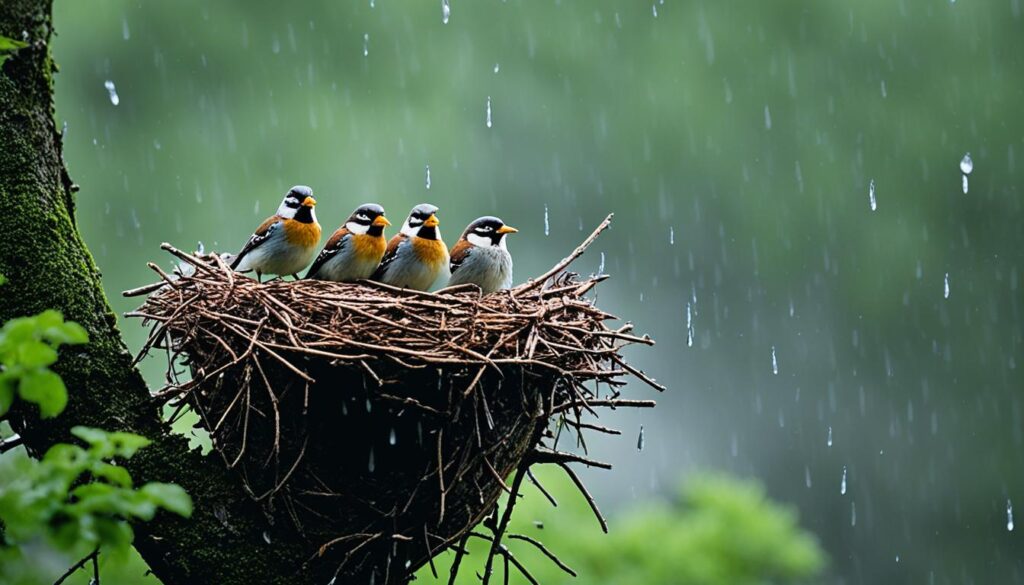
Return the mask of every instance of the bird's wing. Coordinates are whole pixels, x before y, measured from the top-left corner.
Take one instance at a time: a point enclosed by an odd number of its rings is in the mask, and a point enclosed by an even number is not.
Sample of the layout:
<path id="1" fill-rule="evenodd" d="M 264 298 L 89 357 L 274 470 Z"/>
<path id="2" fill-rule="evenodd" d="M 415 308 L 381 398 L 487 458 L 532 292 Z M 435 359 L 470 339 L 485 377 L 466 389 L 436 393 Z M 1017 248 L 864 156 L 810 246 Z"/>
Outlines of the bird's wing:
<path id="1" fill-rule="evenodd" d="M 251 251 L 272 237 L 273 234 L 279 229 L 283 222 L 281 217 L 275 215 L 264 221 L 255 231 L 239 253 L 235 257 L 232 262 L 231 267 L 233 269 L 237 268 L 242 259 Z"/>
<path id="2" fill-rule="evenodd" d="M 399 249 L 402 243 L 409 237 L 401 233 L 394 236 L 389 242 L 383 257 L 377 269 L 371 277 L 371 280 L 379 280 L 384 274 L 388 266 L 397 258 Z"/>
<path id="3" fill-rule="evenodd" d="M 347 247 L 351 240 L 349 230 L 343 226 L 334 232 L 314 261 L 306 274 L 306 279 L 314 276 L 323 264 Z"/>
<path id="4" fill-rule="evenodd" d="M 470 255 L 473 244 L 466 240 L 461 240 L 451 249 L 450 256 L 450 272 L 453 276 L 457 270 Z"/>

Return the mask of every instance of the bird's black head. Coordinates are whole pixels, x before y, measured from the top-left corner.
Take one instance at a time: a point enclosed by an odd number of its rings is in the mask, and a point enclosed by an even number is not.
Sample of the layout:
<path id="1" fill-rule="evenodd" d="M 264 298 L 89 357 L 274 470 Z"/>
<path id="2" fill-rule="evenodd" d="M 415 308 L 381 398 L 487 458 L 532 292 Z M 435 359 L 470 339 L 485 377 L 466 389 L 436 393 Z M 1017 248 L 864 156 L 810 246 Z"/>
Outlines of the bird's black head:
<path id="1" fill-rule="evenodd" d="M 312 189 L 306 186 L 299 185 L 291 188 L 285 196 L 278 210 L 277 215 L 286 218 L 292 218 L 305 223 L 311 223 L 316 221 L 313 209 L 316 205 L 316 201 L 313 197 Z"/>
<path id="2" fill-rule="evenodd" d="M 516 228 L 507 225 L 499 218 L 491 216 L 483 216 L 471 222 L 463 233 L 462 238 L 477 246 L 498 246 L 504 244 L 504 237 L 508 234 L 518 232 Z"/>
<path id="3" fill-rule="evenodd" d="M 382 235 L 384 227 L 391 225 L 385 216 L 385 211 L 381 205 L 369 203 L 356 208 L 350 216 L 346 223 L 346 227 L 351 231 L 357 233 L 365 233 L 374 236 L 378 236 Z"/>

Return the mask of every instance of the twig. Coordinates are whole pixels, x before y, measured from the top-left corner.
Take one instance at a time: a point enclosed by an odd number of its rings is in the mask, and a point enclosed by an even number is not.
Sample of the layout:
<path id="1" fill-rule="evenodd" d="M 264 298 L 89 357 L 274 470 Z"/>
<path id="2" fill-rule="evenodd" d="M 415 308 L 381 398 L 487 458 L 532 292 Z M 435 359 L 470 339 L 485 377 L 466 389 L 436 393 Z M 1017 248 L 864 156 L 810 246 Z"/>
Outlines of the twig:
<path id="1" fill-rule="evenodd" d="M 529 543 L 533 545 L 565 572 L 574 577 L 578 577 L 577 573 L 562 561 L 544 545 L 540 542 L 528 536 L 519 534 L 509 534 L 509 539 L 521 540 Z"/>
<path id="2" fill-rule="evenodd" d="M 602 232 L 609 227 L 614 214 L 609 214 L 586 240 L 582 243 L 569 255 L 545 273 L 538 277 L 518 286 L 512 290 L 512 295 L 519 296 L 540 286 L 550 278 L 560 272 L 585 252 L 587 248 L 591 245 Z"/>
<path id="3" fill-rule="evenodd" d="M 53 585 L 60 585 L 66 581 L 72 574 L 85 567 L 90 561 L 93 563 L 94 571 L 94 578 L 97 584 L 99 583 L 97 560 L 99 553 L 99 549 L 97 548 L 70 567 L 55 581 Z"/>
<path id="4" fill-rule="evenodd" d="M 19 435 L 13 435 L 5 439 L 0 439 L 0 454 L 3 454 L 16 448 L 23 444 L 23 438 Z"/>
<path id="5" fill-rule="evenodd" d="M 511 490 L 507 500 L 506 505 L 499 523 L 493 532 L 493 539 L 486 563 L 483 578 L 483 585 L 488 585 L 492 573 L 494 556 L 499 553 L 499 548 L 501 548 L 501 539 L 508 526 L 511 516 L 519 495 L 519 491 L 528 466 L 522 464 L 517 470 L 512 483 Z"/>

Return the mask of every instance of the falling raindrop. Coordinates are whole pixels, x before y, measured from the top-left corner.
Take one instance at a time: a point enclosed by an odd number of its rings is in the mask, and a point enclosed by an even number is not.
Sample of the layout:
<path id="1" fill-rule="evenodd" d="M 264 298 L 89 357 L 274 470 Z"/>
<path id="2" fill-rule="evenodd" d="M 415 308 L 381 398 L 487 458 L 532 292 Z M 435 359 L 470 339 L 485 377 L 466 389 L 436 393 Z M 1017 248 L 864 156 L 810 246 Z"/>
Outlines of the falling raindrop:
<path id="1" fill-rule="evenodd" d="M 104 86 L 108 92 L 109 98 L 111 103 L 116 107 L 119 103 L 119 99 L 114 82 L 110 80 L 104 82 Z"/>
<path id="2" fill-rule="evenodd" d="M 973 162 L 969 152 L 964 155 L 964 156 L 960 162 L 960 169 L 964 175 L 968 175 L 972 173 L 973 169 Z"/>
<path id="3" fill-rule="evenodd" d="M 372 404 L 369 398 L 367 398 L 365 404 L 366 412 L 369 413 L 372 411 Z"/>
<path id="4" fill-rule="evenodd" d="M 375 470 L 375 464 L 374 451 L 371 446 L 369 453 L 368 464 L 368 471 L 372 474 Z"/>
<path id="5" fill-rule="evenodd" d="M 1008 531 L 1012 532 L 1014 529 L 1014 524 L 1012 503 L 1010 499 L 1007 499 L 1007 503 L 1006 507 L 1007 513 L 1007 522 L 1006 526 Z"/>
<path id="6" fill-rule="evenodd" d="M 500 67 L 499 63 L 495 63 L 494 68 L 493 66 L 493 71 L 495 74 L 499 73 L 500 69 Z"/>
<path id="7" fill-rule="evenodd" d="M 395 429 L 391 428 L 389 433 L 389 437 L 388 439 L 389 445 L 395 446 L 397 442 L 397 438 Z"/>
<path id="8" fill-rule="evenodd" d="M 857 520 L 856 507 L 855 502 L 851 502 L 851 527 L 855 527 L 856 525 Z"/>
<path id="9" fill-rule="evenodd" d="M 130 31 L 128 22 L 126 18 L 122 18 L 122 35 L 124 40 L 130 40 Z"/>
<path id="10" fill-rule="evenodd" d="M 808 466 L 805 466 L 805 484 L 806 488 L 810 489 L 812 486 L 812 481 L 810 471 Z"/>
<path id="11" fill-rule="evenodd" d="M 840 490 L 841 495 L 845 495 L 847 491 L 847 469 L 844 465 L 842 476 Z"/>
<path id="12" fill-rule="evenodd" d="M 658 17 L 657 5 L 656 4 L 652 4 L 652 7 L 653 17 L 656 18 Z"/>
<path id="13" fill-rule="evenodd" d="M 369 35 L 368 33 L 364 33 L 363 38 L 363 53 L 364 57 L 367 57 L 369 52 L 368 43 L 369 45 Z"/>
<path id="14" fill-rule="evenodd" d="M 772 122 L 770 110 L 767 104 L 764 107 L 764 121 L 765 129 L 770 130 L 772 126 Z"/>
<path id="15" fill-rule="evenodd" d="M 640 425 L 639 433 L 637 441 L 637 450 L 642 451 L 644 447 L 644 429 L 643 425 Z"/>
<path id="16" fill-rule="evenodd" d="M 451 13 L 450 7 L 449 0 L 442 0 L 442 20 L 443 24 L 448 24 L 450 17 L 450 11 Z"/>
<path id="17" fill-rule="evenodd" d="M 871 211 L 876 211 L 877 209 L 876 192 L 875 183 L 872 178 L 869 183 L 869 202 Z"/>
<path id="18" fill-rule="evenodd" d="M 491 98 L 492 97 L 488 96 L 486 102 L 486 127 L 491 129 L 492 125 L 492 107 Z"/>
<path id="19" fill-rule="evenodd" d="M 964 194 L 967 194 L 969 189 L 969 184 L 968 175 L 964 174 L 962 176 L 962 190 Z"/>
<path id="20" fill-rule="evenodd" d="M 431 174 L 430 165 L 428 164 L 425 168 L 425 186 L 428 191 L 431 187 Z"/>
<path id="21" fill-rule="evenodd" d="M 597 273 L 599 275 L 603 275 L 605 270 L 605 256 L 604 252 L 600 252 L 600 259 L 598 268 Z"/>
<path id="22" fill-rule="evenodd" d="M 674 227 L 670 225 L 669 236 L 669 241 L 670 245 L 674 245 L 675 241 L 674 232 Z"/>
<path id="23" fill-rule="evenodd" d="M 775 346 L 772 346 L 771 353 L 771 357 L 772 371 L 773 375 L 778 375 L 778 362 L 777 362 Z"/>
<path id="24" fill-rule="evenodd" d="M 832 428 L 831 426 L 828 427 L 827 440 L 827 445 L 828 447 L 832 447 L 833 443 L 833 439 Z"/>
<path id="25" fill-rule="evenodd" d="M 944 276 L 944 284 L 943 295 L 945 299 L 948 299 L 950 295 L 950 289 L 949 274 L 947 271 Z"/>
<path id="26" fill-rule="evenodd" d="M 692 348 L 694 340 L 694 332 L 692 306 L 690 302 L 687 302 L 686 314 L 687 324 L 687 346 Z"/>
<path id="27" fill-rule="evenodd" d="M 545 204 L 544 209 L 544 232 L 545 236 L 549 236 L 550 232 L 549 212 L 547 204 Z M 603 269 L 599 272 L 603 273 Z M 603 261 L 602 264 L 603 267 Z"/>

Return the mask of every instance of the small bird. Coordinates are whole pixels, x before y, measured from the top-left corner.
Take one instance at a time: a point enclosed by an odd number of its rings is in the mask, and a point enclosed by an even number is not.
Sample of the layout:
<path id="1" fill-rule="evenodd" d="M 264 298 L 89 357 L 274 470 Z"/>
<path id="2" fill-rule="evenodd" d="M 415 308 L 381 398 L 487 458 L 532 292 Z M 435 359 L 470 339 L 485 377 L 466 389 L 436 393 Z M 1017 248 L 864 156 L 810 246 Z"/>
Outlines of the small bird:
<path id="1" fill-rule="evenodd" d="M 450 266 L 451 276 L 448 285 L 474 284 L 480 287 L 484 295 L 511 287 L 513 265 L 511 256 L 507 248 L 506 235 L 519 232 L 516 228 L 507 225 L 499 218 L 491 216 L 483 216 L 470 223 L 455 246 L 451 250 Z"/>
<path id="2" fill-rule="evenodd" d="M 344 225 L 335 231 L 308 271 L 305 278 L 345 282 L 349 282 L 369 278 L 378 267 L 386 249 L 386 241 L 383 234 L 384 227 L 392 225 L 386 218 L 384 208 L 376 204 L 365 204 L 355 209 Z"/>
<path id="3" fill-rule="evenodd" d="M 289 275 L 295 277 L 314 257 L 321 235 L 321 228 L 316 219 L 314 209 L 316 202 L 309 187 L 300 185 L 291 188 L 285 196 L 276 214 L 263 222 L 256 230 L 230 264 L 231 268 L 240 272 L 256 271 L 258 281 L 264 274 Z"/>
<path id="4" fill-rule="evenodd" d="M 436 215 L 438 208 L 430 204 L 420 204 L 413 208 L 399 233 L 390 240 L 383 258 L 372 279 L 394 286 L 423 291 L 428 289 L 445 269 L 449 259 L 448 249 L 442 240 L 438 230 L 439 221 Z"/>

